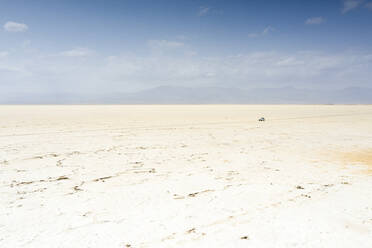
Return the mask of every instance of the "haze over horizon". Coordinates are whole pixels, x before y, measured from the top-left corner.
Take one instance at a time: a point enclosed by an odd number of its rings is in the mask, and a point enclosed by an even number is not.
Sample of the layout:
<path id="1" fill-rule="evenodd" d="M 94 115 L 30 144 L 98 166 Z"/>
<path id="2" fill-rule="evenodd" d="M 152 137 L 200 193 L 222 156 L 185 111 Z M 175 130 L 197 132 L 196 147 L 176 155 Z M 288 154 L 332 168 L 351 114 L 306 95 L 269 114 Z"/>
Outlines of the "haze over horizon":
<path id="1" fill-rule="evenodd" d="M 313 91 L 338 91 L 349 87 L 372 88 L 372 0 L 294 1 L 252 1 L 234 0 L 230 1 L 214 0 L 174 1 L 169 0 L 153 1 L 121 1 L 117 0 L 103 1 L 40 1 L 3 0 L 0 9 L 0 96 L 3 101 L 21 102 L 26 95 L 30 98 L 44 96 L 48 99 L 58 95 L 73 95 L 77 97 L 88 95 L 111 95 L 116 93 L 139 92 L 165 85 L 172 87 L 201 88 L 212 87 L 250 90 L 260 88 L 276 88 L 291 87 Z"/>

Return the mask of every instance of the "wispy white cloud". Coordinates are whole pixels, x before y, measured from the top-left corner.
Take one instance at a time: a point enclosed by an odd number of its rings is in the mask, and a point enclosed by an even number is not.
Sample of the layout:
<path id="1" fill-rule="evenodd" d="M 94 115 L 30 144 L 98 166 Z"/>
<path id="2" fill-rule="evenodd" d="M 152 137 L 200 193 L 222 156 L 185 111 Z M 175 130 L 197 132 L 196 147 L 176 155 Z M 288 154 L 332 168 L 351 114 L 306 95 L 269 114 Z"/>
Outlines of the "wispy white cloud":
<path id="1" fill-rule="evenodd" d="M 269 26 L 265 28 L 262 33 L 264 35 L 268 34 L 270 32 L 275 31 L 275 29 L 273 27 Z"/>
<path id="2" fill-rule="evenodd" d="M 151 48 L 176 48 L 183 47 L 185 44 L 182 42 L 175 41 L 163 40 L 150 40 L 149 39 L 148 44 Z"/>
<path id="3" fill-rule="evenodd" d="M 363 2 L 365 0 L 344 0 L 343 3 L 342 13 L 344 14 L 350 11 L 355 9 L 360 6 Z"/>
<path id="4" fill-rule="evenodd" d="M 64 51 L 59 54 L 60 56 L 69 57 L 85 57 L 90 55 L 94 52 L 86 48 L 75 48 L 75 49 Z"/>
<path id="5" fill-rule="evenodd" d="M 0 65 L 0 71 L 10 72 L 17 73 L 23 72 L 23 70 L 21 68 L 9 66 Z"/>
<path id="6" fill-rule="evenodd" d="M 311 17 L 313 18 L 308 18 L 305 22 L 305 24 L 310 25 L 317 25 L 321 24 L 325 22 L 325 19 L 322 17 Z"/>
<path id="7" fill-rule="evenodd" d="M 275 29 L 273 27 L 269 26 L 267 26 L 262 32 L 258 33 L 252 33 L 248 34 L 248 37 L 252 38 L 256 38 L 262 36 L 264 36 L 270 33 L 271 32 L 275 31 Z"/>
<path id="8" fill-rule="evenodd" d="M 165 56 L 186 56 L 191 57 L 197 55 L 197 52 L 189 46 L 182 40 L 183 41 L 177 40 L 148 40 L 147 43 L 147 47 L 149 48 L 152 55 Z"/>
<path id="9" fill-rule="evenodd" d="M 27 40 L 23 41 L 21 45 L 23 48 L 27 48 L 28 47 L 31 45 L 31 40 Z"/>
<path id="10" fill-rule="evenodd" d="M 29 29 L 27 25 L 23 23 L 19 23 L 11 21 L 9 21 L 5 23 L 3 27 L 4 29 L 5 30 L 9 32 L 24 32 Z"/>
<path id="11" fill-rule="evenodd" d="M 249 32 L 248 37 L 252 38 L 256 38 L 260 36 L 260 34 L 258 33 L 250 33 Z"/>
<path id="12" fill-rule="evenodd" d="M 0 51 L 0 58 L 2 58 L 7 57 L 9 53 L 6 51 Z"/>
<path id="13" fill-rule="evenodd" d="M 197 12 L 198 16 L 204 16 L 208 14 L 211 10 L 211 7 L 209 7 L 201 6 L 200 8 L 199 6 L 198 14 Z"/>
<path id="14" fill-rule="evenodd" d="M 185 35 L 177 35 L 175 38 L 179 40 L 183 40 L 184 41 L 189 39 L 189 37 Z"/>
<path id="15" fill-rule="evenodd" d="M 366 3 L 365 7 L 370 10 L 372 10 L 372 2 L 367 2 L 369 3 Z"/>

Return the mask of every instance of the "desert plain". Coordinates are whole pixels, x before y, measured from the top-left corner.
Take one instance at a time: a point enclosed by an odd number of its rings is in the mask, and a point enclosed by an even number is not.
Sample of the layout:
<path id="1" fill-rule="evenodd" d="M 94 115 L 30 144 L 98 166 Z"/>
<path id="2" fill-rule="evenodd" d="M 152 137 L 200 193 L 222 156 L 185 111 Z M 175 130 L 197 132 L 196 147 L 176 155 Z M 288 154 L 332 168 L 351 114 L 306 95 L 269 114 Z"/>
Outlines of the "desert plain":
<path id="1" fill-rule="evenodd" d="M 339 247 L 372 247 L 372 105 L 39 105 L 2 105 L 0 112 L 0 247 L 10 248 L 21 247 L 133 247 Z M 265 117 L 266 121 L 258 122 L 259 117 Z"/>

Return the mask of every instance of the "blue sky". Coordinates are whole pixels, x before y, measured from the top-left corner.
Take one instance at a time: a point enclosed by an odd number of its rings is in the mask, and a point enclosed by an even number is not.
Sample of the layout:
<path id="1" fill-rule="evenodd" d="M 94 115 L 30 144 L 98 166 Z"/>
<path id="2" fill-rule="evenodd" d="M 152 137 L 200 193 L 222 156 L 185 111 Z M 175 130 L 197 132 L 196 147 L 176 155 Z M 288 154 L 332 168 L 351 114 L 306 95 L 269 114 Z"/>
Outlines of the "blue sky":
<path id="1" fill-rule="evenodd" d="M 12 94 L 20 92 L 40 93 L 59 92 L 121 92 L 134 91 L 164 85 L 199 87 L 204 86 L 234 87 L 245 88 L 294 86 L 292 87 L 334 89 L 357 86 L 372 88 L 372 0 L 296 1 L 245 0 L 215 1 L 189 0 L 128 1 L 68 0 L 36 0 L 32 1 L 2 0 L 0 11 L 0 91 Z"/>

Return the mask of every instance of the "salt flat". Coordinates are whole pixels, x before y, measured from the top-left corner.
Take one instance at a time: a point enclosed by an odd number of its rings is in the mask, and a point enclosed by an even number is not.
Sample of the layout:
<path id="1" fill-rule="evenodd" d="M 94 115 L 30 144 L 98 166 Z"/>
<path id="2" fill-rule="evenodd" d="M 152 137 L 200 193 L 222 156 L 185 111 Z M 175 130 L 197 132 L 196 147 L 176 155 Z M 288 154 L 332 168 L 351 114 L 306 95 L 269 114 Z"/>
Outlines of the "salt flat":
<path id="1" fill-rule="evenodd" d="M 0 247 L 223 247 L 372 247 L 372 105 L 126 105 L 104 106 L 99 105 L 65 106 L 0 106 Z M 265 122 L 256 121 L 262 116 L 266 118 Z"/>

